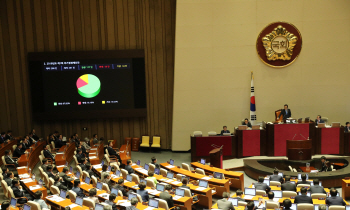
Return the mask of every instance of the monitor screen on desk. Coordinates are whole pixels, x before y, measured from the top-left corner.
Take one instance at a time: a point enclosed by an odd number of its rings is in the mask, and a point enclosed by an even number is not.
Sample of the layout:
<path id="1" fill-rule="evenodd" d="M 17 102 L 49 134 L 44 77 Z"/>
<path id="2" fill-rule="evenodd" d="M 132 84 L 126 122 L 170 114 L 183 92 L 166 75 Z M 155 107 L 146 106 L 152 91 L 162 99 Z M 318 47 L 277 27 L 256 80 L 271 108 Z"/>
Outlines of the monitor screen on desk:
<path id="1" fill-rule="evenodd" d="M 149 165 L 145 163 L 144 168 L 146 170 L 150 169 L 149 168 Z"/>
<path id="2" fill-rule="evenodd" d="M 80 206 L 83 206 L 83 198 L 81 197 L 76 197 L 76 199 L 75 203 Z"/>
<path id="3" fill-rule="evenodd" d="M 310 197 L 311 197 L 311 192 L 309 191 L 308 190 L 306 195 Z M 299 190 L 298 195 L 301 195 L 301 192 Z"/>
<path id="4" fill-rule="evenodd" d="M 170 159 L 169 163 L 171 164 L 169 165 L 173 165 L 174 164 L 174 160 Z"/>
<path id="5" fill-rule="evenodd" d="M 137 195 L 133 193 L 130 193 L 128 196 L 128 200 L 131 200 L 133 198 L 137 198 Z"/>
<path id="6" fill-rule="evenodd" d="M 283 177 L 283 173 L 281 172 L 279 172 L 278 175 Z"/>
<path id="7" fill-rule="evenodd" d="M 238 206 L 238 199 L 236 198 L 229 197 L 231 198 L 227 199 L 231 202 L 233 206 Z"/>
<path id="8" fill-rule="evenodd" d="M 15 208 L 16 208 L 17 200 L 15 198 L 11 198 L 11 200 L 10 205 Z"/>
<path id="9" fill-rule="evenodd" d="M 118 193 L 118 189 L 114 188 L 112 188 L 111 193 L 113 193 L 118 196 L 119 194 Z"/>
<path id="10" fill-rule="evenodd" d="M 297 203 L 292 203 L 292 205 L 290 209 L 293 210 L 297 210 Z"/>
<path id="11" fill-rule="evenodd" d="M 175 195 L 179 196 L 184 197 L 185 191 L 184 189 L 176 188 L 175 193 Z"/>
<path id="12" fill-rule="evenodd" d="M 268 179 L 264 179 L 264 182 L 263 183 L 267 184 L 269 187 L 270 183 L 270 180 Z"/>
<path id="13" fill-rule="evenodd" d="M 207 188 L 208 186 L 208 181 L 204 180 L 199 180 L 199 185 L 197 186 Z"/>
<path id="14" fill-rule="evenodd" d="M 86 184 L 90 184 L 90 178 L 88 177 L 86 177 L 84 181 L 85 181 Z"/>
<path id="15" fill-rule="evenodd" d="M 244 193 L 244 195 L 250 195 L 255 196 L 256 194 L 256 189 L 254 188 L 245 188 Z"/>
<path id="16" fill-rule="evenodd" d="M 345 210 L 350 210 L 350 205 L 346 205 L 345 208 Z"/>
<path id="17" fill-rule="evenodd" d="M 101 182 L 97 182 L 96 187 L 97 189 L 102 190 L 102 183 Z"/>
<path id="18" fill-rule="evenodd" d="M 160 174 L 160 169 L 159 168 L 155 168 L 154 173 L 158 175 Z"/>
<path id="19" fill-rule="evenodd" d="M 32 207 L 27 204 L 24 204 L 23 210 L 30 210 L 31 208 Z"/>
<path id="20" fill-rule="evenodd" d="M 103 210 L 103 205 L 101 204 L 95 204 L 95 210 Z"/>
<path id="21" fill-rule="evenodd" d="M 314 186 L 314 184 L 311 180 L 310 186 Z M 322 181 L 319 181 L 319 186 L 322 186 Z"/>
<path id="22" fill-rule="evenodd" d="M 64 198 L 65 200 L 66 198 L 66 194 L 67 192 L 63 190 L 61 190 L 60 193 L 60 197 Z"/>
<path id="23" fill-rule="evenodd" d="M 206 159 L 204 159 L 202 158 L 200 162 L 201 164 L 205 165 L 206 163 Z"/>
<path id="24" fill-rule="evenodd" d="M 115 173 L 116 176 L 119 177 L 121 172 L 118 170 L 116 170 Z"/>
<path id="25" fill-rule="evenodd" d="M 156 190 L 159 191 L 163 192 L 165 188 L 165 185 L 161 184 L 157 184 L 156 186 Z"/>
<path id="26" fill-rule="evenodd" d="M 169 179 L 173 179 L 174 177 L 174 173 L 170 172 L 167 172 L 167 178 Z"/>
<path id="27" fill-rule="evenodd" d="M 132 176 L 128 174 L 127 173 L 126 179 L 127 181 L 132 182 Z"/>
<path id="28" fill-rule="evenodd" d="M 111 169 L 111 165 L 110 167 L 109 165 L 107 171 L 109 171 L 110 173 Z"/>
<path id="29" fill-rule="evenodd" d="M 136 165 L 140 166 L 140 160 L 137 160 Z"/>
<path id="30" fill-rule="evenodd" d="M 140 179 L 140 182 L 145 184 L 146 186 L 147 184 L 147 180 L 143 179 Z"/>
<path id="31" fill-rule="evenodd" d="M 223 174 L 218 172 L 214 172 L 213 176 L 215 177 L 213 178 L 219 179 L 223 179 Z"/>
<path id="32" fill-rule="evenodd" d="M 272 191 L 274 194 L 274 198 L 282 198 L 282 191 L 280 190 L 272 190 Z"/>
<path id="33" fill-rule="evenodd" d="M 298 180 L 302 180 L 301 177 L 302 174 L 300 173 L 298 173 Z M 310 179 L 309 178 L 309 174 L 306 174 L 306 180 Z"/>
<path id="34" fill-rule="evenodd" d="M 101 164 L 102 167 L 104 165 L 104 161 L 102 161 Z"/>
<path id="35" fill-rule="evenodd" d="M 158 208 L 159 202 L 158 200 L 154 199 L 149 199 L 149 203 L 148 203 L 150 207 L 157 208 Z"/>
<path id="36" fill-rule="evenodd" d="M 336 196 L 339 197 L 340 196 L 339 191 Z M 331 197 L 331 194 L 329 192 L 328 197 Z"/>
<path id="37" fill-rule="evenodd" d="M 70 173 L 73 173 L 73 168 L 74 167 L 70 166 L 70 171 L 69 169 Z"/>
<path id="38" fill-rule="evenodd" d="M 79 180 L 80 178 L 80 172 L 78 170 L 76 173 L 76 176 Z"/>

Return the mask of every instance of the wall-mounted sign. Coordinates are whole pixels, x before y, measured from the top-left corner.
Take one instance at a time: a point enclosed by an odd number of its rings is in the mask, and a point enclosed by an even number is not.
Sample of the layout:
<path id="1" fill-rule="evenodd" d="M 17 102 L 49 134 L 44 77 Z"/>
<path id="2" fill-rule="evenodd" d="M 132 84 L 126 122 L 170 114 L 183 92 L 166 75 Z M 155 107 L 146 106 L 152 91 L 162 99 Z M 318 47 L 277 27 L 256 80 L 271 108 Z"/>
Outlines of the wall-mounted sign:
<path id="1" fill-rule="evenodd" d="M 273 67 L 280 68 L 285 67 L 293 63 L 299 55 L 301 51 L 302 45 L 302 38 L 300 33 L 298 29 L 293 25 L 289 23 L 283 22 L 274 22 L 265 27 L 260 33 L 257 39 L 256 43 L 256 47 L 259 58 L 267 65 Z"/>

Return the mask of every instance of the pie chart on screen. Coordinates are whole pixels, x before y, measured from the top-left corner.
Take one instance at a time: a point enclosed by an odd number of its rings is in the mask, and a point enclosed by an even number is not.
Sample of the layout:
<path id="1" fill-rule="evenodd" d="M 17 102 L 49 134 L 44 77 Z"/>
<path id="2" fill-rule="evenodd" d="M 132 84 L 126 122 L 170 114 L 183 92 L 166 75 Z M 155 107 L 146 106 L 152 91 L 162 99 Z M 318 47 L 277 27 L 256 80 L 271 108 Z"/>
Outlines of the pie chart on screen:
<path id="1" fill-rule="evenodd" d="M 101 85 L 99 78 L 92 74 L 85 74 L 81 76 L 80 76 L 77 81 L 76 84 L 78 92 L 80 95 L 86 98 L 92 98 L 96 96 L 100 93 Z"/>

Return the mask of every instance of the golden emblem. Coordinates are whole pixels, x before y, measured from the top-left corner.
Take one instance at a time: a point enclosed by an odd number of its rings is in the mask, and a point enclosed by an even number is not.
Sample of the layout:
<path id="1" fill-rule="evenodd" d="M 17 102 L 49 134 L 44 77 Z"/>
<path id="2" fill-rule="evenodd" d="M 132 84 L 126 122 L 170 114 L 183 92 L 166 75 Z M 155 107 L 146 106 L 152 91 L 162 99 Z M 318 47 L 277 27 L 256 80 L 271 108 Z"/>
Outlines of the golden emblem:
<path id="1" fill-rule="evenodd" d="M 298 37 L 293 34 L 289 32 L 285 28 L 280 25 L 275 28 L 274 29 L 273 31 L 262 38 L 263 45 L 266 51 L 266 55 L 268 60 L 270 61 L 279 60 L 290 60 L 292 56 L 293 52 L 293 50 L 297 42 L 298 38 Z"/>

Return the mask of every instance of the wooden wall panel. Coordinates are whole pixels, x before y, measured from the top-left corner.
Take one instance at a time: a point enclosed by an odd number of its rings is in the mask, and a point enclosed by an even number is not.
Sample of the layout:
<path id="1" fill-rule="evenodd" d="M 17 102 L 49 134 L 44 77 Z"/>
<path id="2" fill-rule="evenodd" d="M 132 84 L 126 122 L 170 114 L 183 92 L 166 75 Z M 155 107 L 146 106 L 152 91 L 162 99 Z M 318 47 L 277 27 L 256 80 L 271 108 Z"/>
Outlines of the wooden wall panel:
<path id="1" fill-rule="evenodd" d="M 106 139 L 118 139 L 118 147 L 123 143 L 125 137 L 140 137 L 144 135 L 161 135 L 162 149 L 171 149 L 174 65 L 175 12 L 176 0 L 33 0 L 5 0 L 0 2 L 0 99 L 0 131 L 13 130 L 14 135 L 25 135 L 34 127 L 40 136 L 46 136 L 56 130 L 68 137 L 77 132 L 81 138 L 90 137 L 95 133 Z M 27 52 L 57 51 L 110 50 L 121 50 L 124 49 L 145 49 L 147 101 L 148 116 L 144 118 L 122 118 L 93 120 L 33 121 L 31 117 L 31 108 L 27 64 Z M 87 127 L 88 131 L 83 131 L 82 127 Z"/>

